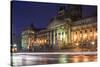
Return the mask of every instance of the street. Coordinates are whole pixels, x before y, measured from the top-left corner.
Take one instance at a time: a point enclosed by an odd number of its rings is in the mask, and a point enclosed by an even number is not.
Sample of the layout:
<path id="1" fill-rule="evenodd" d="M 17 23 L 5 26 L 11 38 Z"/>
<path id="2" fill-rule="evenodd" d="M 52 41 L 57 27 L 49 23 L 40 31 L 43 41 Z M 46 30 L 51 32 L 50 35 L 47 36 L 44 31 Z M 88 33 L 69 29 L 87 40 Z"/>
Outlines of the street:
<path id="1" fill-rule="evenodd" d="M 96 61 L 97 56 L 96 53 L 97 52 L 75 52 L 77 53 L 73 52 L 59 53 L 61 52 L 57 53 L 13 53 L 12 56 L 12 61 L 11 65 L 16 66 L 22 66 L 35 65 L 50 64 L 56 64 L 60 63 L 58 64 L 63 63 L 70 63 L 85 62 L 92 62 Z"/>

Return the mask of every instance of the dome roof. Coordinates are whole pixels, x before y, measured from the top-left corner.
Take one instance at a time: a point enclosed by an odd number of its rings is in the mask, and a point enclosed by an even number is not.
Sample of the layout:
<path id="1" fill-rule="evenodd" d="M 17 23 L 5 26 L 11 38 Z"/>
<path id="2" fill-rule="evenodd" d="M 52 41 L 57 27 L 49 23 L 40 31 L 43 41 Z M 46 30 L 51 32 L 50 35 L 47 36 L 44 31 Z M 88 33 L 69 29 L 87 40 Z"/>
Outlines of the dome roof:
<path id="1" fill-rule="evenodd" d="M 35 26 L 32 24 L 27 27 L 22 31 L 22 35 L 32 33 L 33 33 L 33 35 L 36 30 Z"/>

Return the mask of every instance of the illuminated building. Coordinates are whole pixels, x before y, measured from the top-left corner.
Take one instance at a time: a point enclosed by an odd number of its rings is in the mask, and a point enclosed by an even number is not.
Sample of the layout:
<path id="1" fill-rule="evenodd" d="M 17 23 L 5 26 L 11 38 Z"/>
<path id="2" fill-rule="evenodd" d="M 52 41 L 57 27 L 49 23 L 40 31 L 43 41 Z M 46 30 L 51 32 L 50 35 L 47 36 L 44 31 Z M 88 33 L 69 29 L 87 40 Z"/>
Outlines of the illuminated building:
<path id="1" fill-rule="evenodd" d="M 23 50 L 30 49 L 32 48 L 34 42 L 35 34 L 34 27 L 32 25 L 30 26 L 23 31 L 22 34 L 22 42 L 21 40 Z"/>
<path id="2" fill-rule="evenodd" d="M 80 47 L 84 48 L 84 47 L 86 48 L 91 46 L 91 49 L 93 46 L 94 50 L 96 50 L 97 42 L 97 19 L 96 15 L 94 16 L 83 18 L 82 17 L 82 7 L 79 5 L 69 5 L 69 8 L 66 10 L 64 6 L 62 6 L 59 8 L 57 16 L 56 16 L 53 18 L 51 20 L 49 24 L 46 29 L 38 31 L 39 32 L 34 32 L 34 30 L 26 30 L 23 32 L 22 33 L 22 44 L 23 48 L 27 48 L 31 47 L 36 44 L 38 44 L 38 46 L 44 46 L 48 45 L 55 49 L 69 48 L 74 47 Z M 36 36 L 35 38 L 33 37 Z"/>
<path id="3" fill-rule="evenodd" d="M 96 46 L 97 40 L 97 22 L 96 24 L 97 20 L 96 17 L 88 17 L 90 18 L 85 18 L 74 22 L 74 23 L 71 29 L 71 37 L 72 35 L 71 39 L 71 43 L 75 44 L 86 45 L 87 43 L 87 45 L 91 44 L 95 44 Z"/>

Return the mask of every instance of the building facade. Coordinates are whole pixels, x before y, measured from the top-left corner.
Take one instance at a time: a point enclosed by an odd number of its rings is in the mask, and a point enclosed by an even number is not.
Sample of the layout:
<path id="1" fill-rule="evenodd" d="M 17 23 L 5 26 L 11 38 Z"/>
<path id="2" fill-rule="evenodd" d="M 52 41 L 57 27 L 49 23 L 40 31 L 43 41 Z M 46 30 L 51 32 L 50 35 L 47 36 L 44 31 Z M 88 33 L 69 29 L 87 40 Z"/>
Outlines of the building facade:
<path id="1" fill-rule="evenodd" d="M 90 45 L 98 46 L 97 45 L 97 18 L 95 17 L 88 17 L 90 18 L 86 18 L 75 22 L 74 23 L 71 29 L 71 43 L 75 44 L 76 46 L 80 45 L 90 47 Z"/>
<path id="2" fill-rule="evenodd" d="M 21 35 L 22 36 L 21 45 L 22 43 L 22 48 L 23 50 L 30 49 L 31 49 L 34 43 L 35 39 L 35 31 L 32 25 L 30 26 L 23 31 Z"/>
<path id="3" fill-rule="evenodd" d="M 93 50 L 96 50 L 97 42 L 97 16 L 93 16 L 84 18 L 82 18 L 82 7 L 78 5 L 69 5 L 69 8 L 66 10 L 64 6 L 60 7 L 58 13 L 58 15 L 53 18 L 52 19 L 46 29 L 36 32 L 35 33 L 33 29 L 29 30 L 29 29 L 22 32 L 22 44 L 23 48 L 30 48 L 35 45 L 37 44 L 39 46 L 44 46 L 48 45 L 52 47 L 53 49 L 72 48 L 80 47 L 81 48 L 87 48 L 91 47 L 96 48 Z M 35 36 L 37 37 L 34 37 Z"/>

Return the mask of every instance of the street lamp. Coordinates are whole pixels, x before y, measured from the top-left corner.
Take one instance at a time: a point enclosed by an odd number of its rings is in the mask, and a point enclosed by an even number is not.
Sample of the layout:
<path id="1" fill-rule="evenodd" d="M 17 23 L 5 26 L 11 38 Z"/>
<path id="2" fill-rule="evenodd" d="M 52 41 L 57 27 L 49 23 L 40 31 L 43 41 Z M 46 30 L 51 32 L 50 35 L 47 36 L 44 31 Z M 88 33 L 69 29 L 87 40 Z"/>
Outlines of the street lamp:
<path id="1" fill-rule="evenodd" d="M 96 43 L 94 41 L 90 43 L 93 45 Z"/>
<path id="2" fill-rule="evenodd" d="M 17 46 L 18 45 L 14 44 L 13 43 L 12 52 L 16 52 L 17 50 Z"/>
<path id="3" fill-rule="evenodd" d="M 18 45 L 14 44 L 13 47 L 16 47 Z"/>

